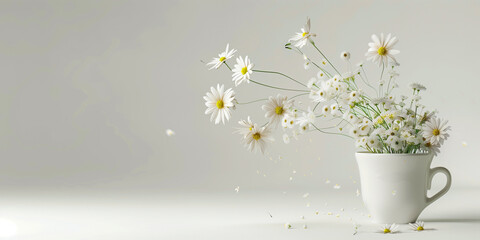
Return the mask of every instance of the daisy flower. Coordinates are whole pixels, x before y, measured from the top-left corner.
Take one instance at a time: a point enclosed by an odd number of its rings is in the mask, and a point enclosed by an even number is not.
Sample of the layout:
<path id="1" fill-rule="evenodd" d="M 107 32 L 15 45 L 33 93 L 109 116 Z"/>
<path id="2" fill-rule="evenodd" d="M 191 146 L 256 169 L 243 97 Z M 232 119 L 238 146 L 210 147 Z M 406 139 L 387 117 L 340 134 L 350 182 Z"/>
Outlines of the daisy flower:
<path id="1" fill-rule="evenodd" d="M 205 104 L 207 107 L 205 114 L 211 114 L 210 122 L 215 118 L 215 124 L 219 124 L 221 120 L 224 125 L 225 119 L 228 121 L 231 115 L 231 110 L 234 106 L 233 102 L 234 98 L 234 91 L 230 88 L 224 91 L 224 85 L 217 84 L 217 89 L 211 86 L 211 92 L 207 92 L 204 98 L 206 102 Z"/>
<path id="2" fill-rule="evenodd" d="M 317 35 L 315 34 L 310 33 L 310 18 L 307 18 L 307 22 L 303 29 L 302 27 L 301 30 L 301 32 L 295 34 L 293 37 L 289 39 L 289 42 L 292 42 L 295 47 L 301 48 L 306 45 L 307 41 L 311 38 L 309 37 L 314 37 Z"/>
<path id="3" fill-rule="evenodd" d="M 293 104 L 293 100 L 287 100 L 286 96 L 277 95 L 276 97 L 269 97 L 269 101 L 264 105 L 262 107 L 263 110 L 266 111 L 265 117 L 269 119 L 272 126 L 277 126 L 277 125 L 286 115 L 289 116 L 291 115 L 291 108 Z"/>
<path id="4" fill-rule="evenodd" d="M 424 229 L 424 222 L 422 221 L 418 221 L 414 223 L 409 223 L 409 224 L 414 231 L 423 231 Z"/>
<path id="5" fill-rule="evenodd" d="M 386 224 L 381 228 L 383 233 L 387 234 L 388 233 L 395 233 L 397 231 L 398 227 L 399 226 L 394 223 L 393 224 L 389 225 L 391 224 Z"/>
<path id="6" fill-rule="evenodd" d="M 300 125 L 301 126 L 306 126 L 314 123 L 316 118 L 314 113 L 309 107 L 307 112 L 303 112 L 301 117 L 300 117 L 296 120 L 296 124 Z"/>
<path id="7" fill-rule="evenodd" d="M 237 50 L 233 49 L 232 48 L 229 52 L 229 44 L 227 44 L 225 51 L 219 54 L 218 57 L 219 58 L 215 58 L 210 62 L 206 64 L 208 65 L 212 65 L 212 67 L 208 70 L 214 69 L 218 69 L 224 62 L 232 57 Z"/>
<path id="8" fill-rule="evenodd" d="M 251 120 L 249 115 L 247 118 L 247 120 L 241 120 L 238 122 L 241 126 L 239 129 L 238 127 L 236 133 L 238 133 L 244 136 L 244 139 L 248 133 L 251 132 L 254 126 L 254 124 Z"/>
<path id="9" fill-rule="evenodd" d="M 245 144 L 249 151 L 253 151 L 259 149 L 263 154 L 265 149 L 267 143 L 275 140 L 271 137 L 271 130 L 269 125 L 268 125 L 264 127 L 258 127 L 255 123 L 254 126 L 250 132 L 245 136 L 244 141 Z"/>
<path id="10" fill-rule="evenodd" d="M 250 76 L 252 73 L 252 69 L 254 65 L 246 55 L 245 59 L 242 59 L 242 57 L 239 57 L 235 60 L 238 62 L 234 66 L 233 72 L 232 79 L 235 83 L 236 87 L 244 81 L 248 82 L 249 83 Z"/>
<path id="11" fill-rule="evenodd" d="M 343 51 L 340 56 L 341 58 L 342 59 L 346 61 L 348 61 L 350 58 L 350 53 L 345 51 Z"/>
<path id="12" fill-rule="evenodd" d="M 417 83 L 412 83 L 408 86 L 414 90 L 422 91 L 426 90 L 426 87 L 424 85 Z"/>
<path id="13" fill-rule="evenodd" d="M 447 126 L 448 121 L 434 118 L 426 122 L 425 123 L 422 128 L 422 135 L 425 139 L 426 141 L 432 143 L 430 144 L 435 145 L 442 144 L 444 140 L 448 138 L 449 136 L 450 135 L 446 132 L 450 129 L 450 126 Z"/>
<path id="14" fill-rule="evenodd" d="M 398 41 L 396 37 L 392 37 L 389 33 L 385 39 L 383 33 L 379 37 L 373 33 L 372 38 L 373 42 L 370 42 L 368 51 L 365 55 L 367 58 L 367 60 L 371 60 L 379 65 L 383 64 L 387 67 L 390 58 L 394 65 L 398 64 L 394 56 L 400 52 L 392 48 Z"/>
<path id="15" fill-rule="evenodd" d="M 290 143 L 290 139 L 289 135 L 285 133 L 285 135 L 284 133 L 282 137 L 283 137 L 284 144 L 285 143 L 286 144 Z"/>

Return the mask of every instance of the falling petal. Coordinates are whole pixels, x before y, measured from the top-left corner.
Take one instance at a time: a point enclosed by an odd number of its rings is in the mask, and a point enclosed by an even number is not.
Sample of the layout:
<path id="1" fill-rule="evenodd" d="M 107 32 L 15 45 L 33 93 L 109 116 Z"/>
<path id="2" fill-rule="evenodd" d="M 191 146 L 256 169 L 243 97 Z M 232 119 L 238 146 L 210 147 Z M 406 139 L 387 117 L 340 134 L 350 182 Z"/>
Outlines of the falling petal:
<path id="1" fill-rule="evenodd" d="M 304 193 L 302 197 L 305 198 L 309 197 L 309 193 L 305 193 L 305 195 Z"/>
<path id="2" fill-rule="evenodd" d="M 337 184 L 335 184 L 333 188 L 336 189 L 340 189 L 341 187 L 341 185 Z"/>
<path id="3" fill-rule="evenodd" d="M 463 141 L 462 144 L 463 147 L 466 147 L 468 145 L 467 142 Z"/>
<path id="4" fill-rule="evenodd" d="M 397 193 L 396 190 L 393 190 L 392 193 L 393 196 L 396 196 Z"/>
<path id="5" fill-rule="evenodd" d="M 307 229 L 307 225 L 303 225 L 303 229 Z"/>
<path id="6" fill-rule="evenodd" d="M 167 136 L 171 136 L 175 135 L 175 132 L 172 130 L 170 129 L 168 129 L 167 128 L 166 133 Z"/>
<path id="7" fill-rule="evenodd" d="M 356 196 L 359 197 L 360 196 L 360 192 L 358 188 L 356 191 Z"/>
<path id="8" fill-rule="evenodd" d="M 329 184 L 330 182 L 331 181 L 327 179 L 325 182 L 325 184 Z"/>
<path id="9" fill-rule="evenodd" d="M 236 192 L 237 194 L 239 191 L 239 186 L 238 186 L 234 189 Z"/>

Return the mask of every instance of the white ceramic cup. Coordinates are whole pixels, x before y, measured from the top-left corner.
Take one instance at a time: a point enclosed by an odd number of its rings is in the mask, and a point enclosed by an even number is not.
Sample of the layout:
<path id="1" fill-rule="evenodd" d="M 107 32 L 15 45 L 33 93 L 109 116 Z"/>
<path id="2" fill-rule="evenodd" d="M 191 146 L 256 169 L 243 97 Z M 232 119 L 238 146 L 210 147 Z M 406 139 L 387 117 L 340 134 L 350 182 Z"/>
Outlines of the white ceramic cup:
<path id="1" fill-rule="evenodd" d="M 366 207 L 372 216 L 375 223 L 408 223 L 415 222 L 423 209 L 444 195 L 449 189 L 451 185 L 451 174 L 446 168 L 442 167 L 430 168 L 431 163 L 433 158 L 433 154 L 380 154 L 361 152 L 356 153 L 357 164 L 359 168 L 361 184 L 361 193 Z M 431 197 L 427 197 L 427 190 L 430 189 L 433 176 L 438 173 L 446 174 L 447 180 L 446 186 L 440 191 Z"/>

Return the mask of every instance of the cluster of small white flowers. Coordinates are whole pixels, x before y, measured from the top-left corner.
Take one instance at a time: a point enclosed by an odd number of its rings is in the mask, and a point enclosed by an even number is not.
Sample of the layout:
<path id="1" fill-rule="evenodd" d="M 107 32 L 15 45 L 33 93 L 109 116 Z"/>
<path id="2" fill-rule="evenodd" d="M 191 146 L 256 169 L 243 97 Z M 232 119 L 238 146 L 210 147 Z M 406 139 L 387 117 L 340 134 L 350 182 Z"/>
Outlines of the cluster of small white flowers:
<path id="1" fill-rule="evenodd" d="M 393 48 L 399 39 L 389 34 L 373 35 L 365 57 L 382 67 L 377 89 L 371 85 L 366 75 L 363 62 L 356 65 L 357 69 L 352 71 L 350 52 L 344 51 L 339 56 L 348 65 L 351 72 L 340 73 L 315 44 L 313 39 L 316 35 L 310 32 L 310 18 L 305 25 L 284 47 L 293 50 L 303 56 L 305 70 L 315 67 L 319 69 L 317 74 L 304 83 L 279 72 L 258 70 L 248 57 L 236 57 L 236 64 L 231 68 L 227 61 L 233 57 L 237 50 L 228 47 L 209 63 L 211 69 L 217 69 L 224 65 L 232 72 L 232 77 L 235 87 L 245 82 L 247 84 L 253 83 L 266 87 L 287 91 L 303 92 L 290 98 L 284 95 L 270 96 L 262 106 L 267 122 L 261 126 L 251 121 L 250 117 L 239 122 L 242 127 L 237 131 L 250 151 L 258 148 L 264 153 L 265 143 L 273 141 L 272 131 L 281 125 L 284 131 L 283 141 L 288 144 L 292 138 L 297 139 L 299 135 L 312 131 L 348 136 L 354 139 L 356 147 L 375 153 L 414 153 L 431 152 L 437 155 L 440 147 L 449 136 L 447 122 L 436 117 L 436 111 L 427 111 L 421 103 L 420 91 L 425 91 L 426 87 L 419 83 L 409 84 L 413 91 L 411 96 L 396 97 L 391 93 L 398 87 L 397 80 L 399 76 L 396 55 L 400 52 Z M 211 114 L 211 120 L 218 124 L 230 119 L 232 111 L 240 104 L 235 93 L 231 88 L 226 90 L 223 85 L 218 85 L 205 95 L 207 109 L 204 113 Z M 273 86 L 251 79 L 252 75 L 258 73 L 275 74 L 302 85 L 305 89 L 295 89 Z M 309 43 L 322 55 L 322 61 L 317 64 L 300 50 Z M 335 120 L 339 123 L 332 127 L 317 127 L 315 122 L 317 118 L 326 118 L 327 121 Z M 308 95 L 313 105 L 305 109 L 299 101 L 295 103 L 293 99 L 302 95 Z M 376 94 L 366 94 L 372 89 Z M 336 128 L 339 132 L 331 132 Z M 266 100 L 262 99 L 250 103 Z"/>

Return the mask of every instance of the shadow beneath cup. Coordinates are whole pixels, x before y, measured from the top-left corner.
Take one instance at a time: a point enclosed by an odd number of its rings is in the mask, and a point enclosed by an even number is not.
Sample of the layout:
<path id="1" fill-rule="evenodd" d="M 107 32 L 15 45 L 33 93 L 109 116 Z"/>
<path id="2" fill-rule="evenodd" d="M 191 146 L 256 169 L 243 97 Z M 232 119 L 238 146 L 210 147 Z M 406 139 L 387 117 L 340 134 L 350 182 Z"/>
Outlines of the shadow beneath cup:
<path id="1" fill-rule="evenodd" d="M 435 218 L 428 219 L 430 218 L 424 218 L 426 219 L 421 219 L 421 221 L 428 222 L 456 222 L 460 223 L 462 222 L 467 223 L 476 222 L 480 222 L 480 218 L 437 218 L 439 219 Z"/>

